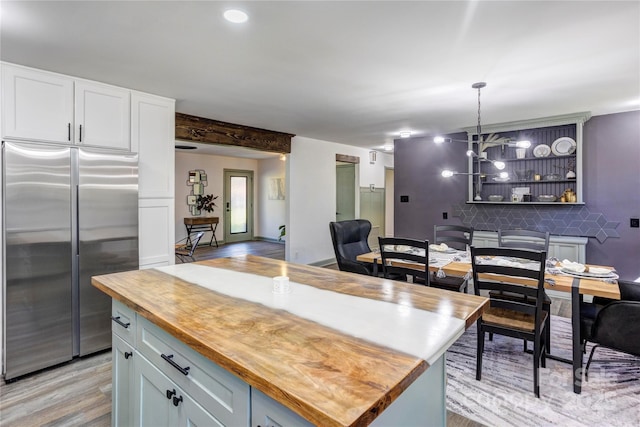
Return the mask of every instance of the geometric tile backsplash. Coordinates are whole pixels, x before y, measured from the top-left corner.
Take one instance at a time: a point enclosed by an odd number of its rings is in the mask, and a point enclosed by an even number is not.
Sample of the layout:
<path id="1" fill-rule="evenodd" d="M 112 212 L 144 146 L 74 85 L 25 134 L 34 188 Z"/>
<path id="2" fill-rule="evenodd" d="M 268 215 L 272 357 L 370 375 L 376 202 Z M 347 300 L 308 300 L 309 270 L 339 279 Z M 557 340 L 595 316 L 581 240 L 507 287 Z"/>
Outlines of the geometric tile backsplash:
<path id="1" fill-rule="evenodd" d="M 548 232 L 553 235 L 595 237 L 601 244 L 608 238 L 620 238 L 619 234 L 616 230 L 620 223 L 608 221 L 602 213 L 593 213 L 584 205 L 562 206 L 526 204 L 500 205 L 468 204 L 464 202 L 453 205 L 453 215 L 459 217 L 463 224 L 473 227 L 477 230 L 496 231 L 501 228 L 506 229 L 520 228 Z"/>

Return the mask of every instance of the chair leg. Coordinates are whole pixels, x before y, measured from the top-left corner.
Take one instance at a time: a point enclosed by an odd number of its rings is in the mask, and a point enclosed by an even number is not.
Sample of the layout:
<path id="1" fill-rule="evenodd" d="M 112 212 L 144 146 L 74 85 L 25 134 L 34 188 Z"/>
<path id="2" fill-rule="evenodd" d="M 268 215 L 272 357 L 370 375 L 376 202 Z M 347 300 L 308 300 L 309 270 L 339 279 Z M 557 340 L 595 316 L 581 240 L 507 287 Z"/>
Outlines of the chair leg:
<path id="1" fill-rule="evenodd" d="M 534 376 L 534 392 L 536 397 L 538 398 L 540 397 L 539 384 L 539 371 L 541 351 L 541 343 L 540 336 L 536 336 L 534 343 L 533 356 L 534 368 L 533 372 Z"/>
<path id="2" fill-rule="evenodd" d="M 551 323 L 550 325 L 551 316 L 550 312 L 548 312 L 545 327 L 546 328 L 545 335 L 545 348 L 546 354 L 550 354 L 551 352 L 550 344 L 551 336 Z"/>
<path id="3" fill-rule="evenodd" d="M 482 359 L 484 348 L 484 337 L 485 333 L 478 324 L 477 341 L 477 349 L 476 372 L 476 380 L 481 380 L 482 364 Z"/>
<path id="4" fill-rule="evenodd" d="M 599 345 L 594 345 L 594 346 L 591 351 L 590 354 L 588 361 L 585 368 L 585 380 L 588 381 L 588 373 L 590 365 L 592 361 L 593 356 L 595 351 L 598 346 Z M 585 343 L 585 350 L 586 348 L 586 341 Z"/>

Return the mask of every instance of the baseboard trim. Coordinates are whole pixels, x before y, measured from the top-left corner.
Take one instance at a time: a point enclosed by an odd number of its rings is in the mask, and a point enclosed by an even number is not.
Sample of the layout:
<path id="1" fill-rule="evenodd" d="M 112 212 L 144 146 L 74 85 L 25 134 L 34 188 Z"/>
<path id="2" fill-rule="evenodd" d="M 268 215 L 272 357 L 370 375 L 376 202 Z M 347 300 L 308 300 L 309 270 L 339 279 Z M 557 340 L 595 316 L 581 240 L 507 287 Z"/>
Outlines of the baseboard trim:
<path id="1" fill-rule="evenodd" d="M 283 244 L 284 246 L 285 242 L 284 240 L 279 240 L 275 238 L 266 237 L 258 236 L 254 236 L 253 240 L 261 241 L 265 241 L 273 243 Z"/>
<path id="2" fill-rule="evenodd" d="M 331 259 L 327 259 L 318 261 L 308 264 L 308 265 L 321 267 L 325 267 L 329 265 L 337 263 L 336 259 L 334 258 L 329 258 Z"/>

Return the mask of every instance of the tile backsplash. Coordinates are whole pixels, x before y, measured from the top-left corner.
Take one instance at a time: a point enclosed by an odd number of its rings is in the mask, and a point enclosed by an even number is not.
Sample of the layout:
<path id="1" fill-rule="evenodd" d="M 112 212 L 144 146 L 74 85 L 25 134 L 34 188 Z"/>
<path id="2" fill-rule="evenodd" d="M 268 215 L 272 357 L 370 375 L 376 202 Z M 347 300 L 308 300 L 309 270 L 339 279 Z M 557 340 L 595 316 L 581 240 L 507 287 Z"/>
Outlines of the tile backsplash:
<path id="1" fill-rule="evenodd" d="M 506 229 L 526 229 L 542 231 L 549 231 L 551 235 L 593 237 L 602 243 L 608 238 L 620 238 L 617 229 L 620 223 L 610 221 L 601 213 L 591 212 L 586 205 L 539 205 L 523 203 L 517 203 L 512 205 L 502 204 L 491 205 L 477 204 L 468 204 L 463 202 L 453 205 L 453 215 L 459 217 L 463 224 L 473 227 L 478 230 L 495 231 L 501 228 Z"/>

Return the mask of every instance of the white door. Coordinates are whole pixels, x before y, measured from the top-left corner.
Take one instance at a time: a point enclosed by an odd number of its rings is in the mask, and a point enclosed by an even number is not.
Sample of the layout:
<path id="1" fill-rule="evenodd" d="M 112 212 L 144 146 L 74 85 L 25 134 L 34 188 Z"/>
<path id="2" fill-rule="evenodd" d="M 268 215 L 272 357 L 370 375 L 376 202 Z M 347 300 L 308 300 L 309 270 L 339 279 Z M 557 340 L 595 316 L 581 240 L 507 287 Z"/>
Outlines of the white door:
<path id="1" fill-rule="evenodd" d="M 71 78 L 31 69 L 2 64 L 2 137 L 34 141 L 70 143 L 72 139 L 73 105 L 73 96 L 74 84 Z"/>
<path id="2" fill-rule="evenodd" d="M 341 163 L 336 165 L 336 221 L 350 220 L 355 218 L 355 164 L 347 164 Z"/>
<path id="3" fill-rule="evenodd" d="M 224 170 L 224 230 L 225 242 L 236 242 L 249 240 L 253 240 L 253 171 L 239 170 Z"/>
<path id="4" fill-rule="evenodd" d="M 81 81 L 75 84 L 75 143 L 87 146 L 103 147 L 130 151 L 130 90 L 100 84 Z"/>

